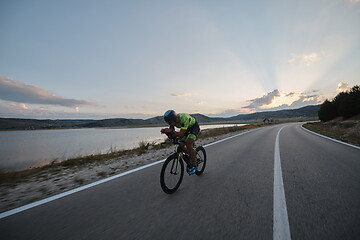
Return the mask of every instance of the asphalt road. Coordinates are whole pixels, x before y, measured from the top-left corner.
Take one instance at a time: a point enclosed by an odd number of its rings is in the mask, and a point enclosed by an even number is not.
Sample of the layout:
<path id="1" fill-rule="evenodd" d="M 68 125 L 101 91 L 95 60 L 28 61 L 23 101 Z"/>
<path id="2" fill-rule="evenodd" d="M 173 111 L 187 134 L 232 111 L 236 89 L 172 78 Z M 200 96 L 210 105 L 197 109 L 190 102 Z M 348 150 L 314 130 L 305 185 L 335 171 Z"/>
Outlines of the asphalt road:
<path id="1" fill-rule="evenodd" d="M 280 129 L 279 140 L 279 148 L 283 186 L 286 202 L 287 217 L 283 218 L 288 221 L 291 239 L 360 239 L 360 150 L 319 137 L 304 130 L 299 123 L 265 127 L 207 147 L 208 162 L 204 174 L 199 177 L 186 175 L 178 191 L 171 196 L 162 192 L 159 182 L 161 164 L 156 165 L 25 211 L 0 219 L 0 239 L 7 239 L 184 239 L 273 239 L 275 221 L 274 200 L 274 160 L 276 137 Z"/>

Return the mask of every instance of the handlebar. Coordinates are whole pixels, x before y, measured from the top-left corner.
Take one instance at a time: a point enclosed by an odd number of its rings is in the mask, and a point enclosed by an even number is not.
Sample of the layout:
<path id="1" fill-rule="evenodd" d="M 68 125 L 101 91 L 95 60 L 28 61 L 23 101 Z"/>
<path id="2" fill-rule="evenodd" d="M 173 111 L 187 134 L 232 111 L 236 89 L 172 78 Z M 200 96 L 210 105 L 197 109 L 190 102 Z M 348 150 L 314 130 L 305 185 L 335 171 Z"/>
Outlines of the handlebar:
<path id="1" fill-rule="evenodd" d="M 178 137 L 174 137 L 170 135 L 172 134 L 166 134 L 168 137 L 167 141 L 166 139 L 165 142 L 161 143 L 161 145 L 166 144 L 176 144 L 181 145 L 186 143 Z"/>

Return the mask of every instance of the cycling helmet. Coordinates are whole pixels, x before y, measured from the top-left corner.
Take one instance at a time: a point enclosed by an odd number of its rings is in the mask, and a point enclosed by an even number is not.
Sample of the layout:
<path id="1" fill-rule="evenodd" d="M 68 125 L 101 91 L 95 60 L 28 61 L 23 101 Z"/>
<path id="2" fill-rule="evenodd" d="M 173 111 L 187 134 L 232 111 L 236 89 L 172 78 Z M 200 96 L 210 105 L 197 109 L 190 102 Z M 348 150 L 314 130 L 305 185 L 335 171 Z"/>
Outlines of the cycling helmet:
<path id="1" fill-rule="evenodd" d="M 173 110 L 169 110 L 165 112 L 164 117 L 165 122 L 169 123 L 172 122 L 176 122 L 177 115 L 175 111 Z"/>

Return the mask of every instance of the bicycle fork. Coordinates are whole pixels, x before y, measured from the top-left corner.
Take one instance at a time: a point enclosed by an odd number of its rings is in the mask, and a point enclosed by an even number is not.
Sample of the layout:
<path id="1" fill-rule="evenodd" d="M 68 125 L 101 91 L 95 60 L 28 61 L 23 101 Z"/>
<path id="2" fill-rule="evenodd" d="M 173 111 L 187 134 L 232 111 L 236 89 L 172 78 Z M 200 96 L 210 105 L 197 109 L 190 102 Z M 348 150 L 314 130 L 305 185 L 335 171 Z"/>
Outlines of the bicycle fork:
<path id="1" fill-rule="evenodd" d="M 175 175 L 179 174 L 179 161 L 181 161 L 181 159 L 179 158 L 181 158 L 180 154 L 178 154 L 177 159 L 172 162 L 172 166 L 170 170 L 170 174 L 174 174 Z"/>

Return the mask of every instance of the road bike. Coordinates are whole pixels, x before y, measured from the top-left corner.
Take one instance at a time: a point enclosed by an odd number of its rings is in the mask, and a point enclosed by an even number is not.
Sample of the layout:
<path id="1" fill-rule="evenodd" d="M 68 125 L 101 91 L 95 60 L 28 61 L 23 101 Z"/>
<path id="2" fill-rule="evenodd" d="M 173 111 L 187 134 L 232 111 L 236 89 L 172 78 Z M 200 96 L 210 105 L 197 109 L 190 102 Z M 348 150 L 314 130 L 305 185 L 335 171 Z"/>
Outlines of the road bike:
<path id="1" fill-rule="evenodd" d="M 184 162 L 186 163 L 187 169 L 191 166 L 190 162 L 190 158 L 187 154 L 183 152 L 183 147 L 185 146 L 185 142 L 182 141 L 177 138 L 173 140 L 173 144 L 178 145 L 175 152 L 166 159 L 162 167 L 160 177 L 160 181 L 161 187 L 164 192 L 168 194 L 172 194 L 178 189 L 181 184 L 184 174 Z M 199 146 L 195 148 L 196 153 L 196 157 L 198 169 L 195 174 L 199 176 L 203 173 L 206 165 L 206 152 L 203 146 Z"/>

